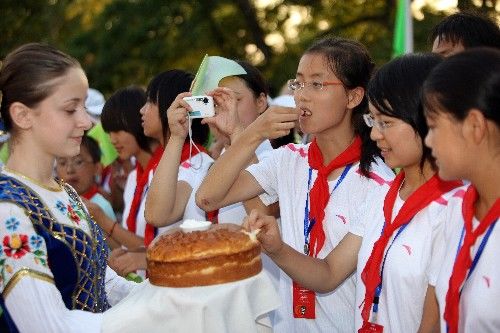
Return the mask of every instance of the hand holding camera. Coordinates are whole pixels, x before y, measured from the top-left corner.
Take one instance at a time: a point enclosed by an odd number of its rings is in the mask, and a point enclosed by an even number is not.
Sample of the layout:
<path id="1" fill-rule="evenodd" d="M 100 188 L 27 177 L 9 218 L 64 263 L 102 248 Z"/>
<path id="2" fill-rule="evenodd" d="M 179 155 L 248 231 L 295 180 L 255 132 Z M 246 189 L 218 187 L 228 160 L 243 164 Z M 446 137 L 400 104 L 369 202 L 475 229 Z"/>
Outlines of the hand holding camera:
<path id="1" fill-rule="evenodd" d="M 190 105 L 183 99 L 192 97 L 190 92 L 186 92 L 178 95 L 167 110 L 167 114 L 170 133 L 171 137 L 178 137 L 184 140 L 188 134 L 190 125 L 188 118 L 188 113 L 191 109 Z"/>
<path id="2" fill-rule="evenodd" d="M 232 138 L 235 134 L 239 133 L 244 129 L 240 121 L 237 110 L 237 98 L 235 92 L 227 88 L 219 87 L 210 92 L 209 95 L 213 96 L 214 100 L 217 105 L 217 114 L 213 117 L 204 119 L 201 123 L 213 125 L 220 133 L 233 141 Z"/>

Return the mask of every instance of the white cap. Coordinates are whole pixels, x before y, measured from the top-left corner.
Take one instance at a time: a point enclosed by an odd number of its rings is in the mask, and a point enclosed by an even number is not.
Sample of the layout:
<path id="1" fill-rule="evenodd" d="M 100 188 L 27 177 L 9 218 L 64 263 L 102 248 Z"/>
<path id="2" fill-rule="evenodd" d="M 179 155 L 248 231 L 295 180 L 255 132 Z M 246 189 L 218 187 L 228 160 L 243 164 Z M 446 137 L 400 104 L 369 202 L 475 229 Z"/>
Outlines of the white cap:
<path id="1" fill-rule="evenodd" d="M 294 99 L 292 95 L 281 95 L 277 97 L 273 99 L 272 98 L 271 105 L 273 105 L 287 107 L 294 108 L 296 107 Z"/>
<path id="2" fill-rule="evenodd" d="M 98 90 L 91 88 L 89 88 L 87 98 L 85 102 L 85 107 L 86 107 L 89 114 L 94 117 L 98 117 L 101 115 L 103 107 L 105 103 L 105 99 L 102 93 L 101 94 Z"/>
<path id="3" fill-rule="evenodd" d="M 0 131 L 0 143 L 4 143 L 5 142 L 10 138 L 10 134 L 6 132 L 2 131 Z"/>

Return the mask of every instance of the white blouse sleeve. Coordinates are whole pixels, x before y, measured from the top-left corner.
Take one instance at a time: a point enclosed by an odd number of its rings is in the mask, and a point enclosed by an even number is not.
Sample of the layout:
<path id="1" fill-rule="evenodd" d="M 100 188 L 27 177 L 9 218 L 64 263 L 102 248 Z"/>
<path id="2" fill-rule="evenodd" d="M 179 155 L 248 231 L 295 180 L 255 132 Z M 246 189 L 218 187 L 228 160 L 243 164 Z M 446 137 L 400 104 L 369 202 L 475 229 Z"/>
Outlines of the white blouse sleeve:
<path id="1" fill-rule="evenodd" d="M 77 310 L 67 310 L 60 293 L 54 284 L 53 275 L 47 263 L 47 251 L 44 239 L 35 232 L 31 222 L 22 209 L 11 203 L 0 203 L 0 235 L 1 239 L 0 258 L 0 290 L 5 301 L 5 305 L 18 329 L 23 332 L 99 332 L 103 315 Z"/>
<path id="2" fill-rule="evenodd" d="M 108 265 L 106 272 L 106 281 L 105 285 L 107 296 L 108 301 L 111 306 L 113 306 L 116 304 L 129 294 L 131 290 L 135 288 L 138 284 L 138 283 L 126 280 L 126 279 L 118 275 Z"/>

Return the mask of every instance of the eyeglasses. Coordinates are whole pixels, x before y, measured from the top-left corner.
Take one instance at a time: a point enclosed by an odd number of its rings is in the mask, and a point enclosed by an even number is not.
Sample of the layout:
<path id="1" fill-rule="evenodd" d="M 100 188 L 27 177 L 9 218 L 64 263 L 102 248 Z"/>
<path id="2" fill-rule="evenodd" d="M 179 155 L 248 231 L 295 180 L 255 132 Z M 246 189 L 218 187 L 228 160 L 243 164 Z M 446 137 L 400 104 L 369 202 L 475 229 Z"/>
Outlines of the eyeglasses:
<path id="1" fill-rule="evenodd" d="M 372 115 L 368 113 L 367 114 L 363 114 L 363 118 L 366 125 L 371 128 L 375 127 L 381 132 L 383 132 L 388 128 L 392 127 L 395 124 L 380 120 L 378 120 L 374 119 Z"/>
<path id="2" fill-rule="evenodd" d="M 57 167 L 59 167 L 65 169 L 69 167 L 70 167 L 75 170 L 78 170 L 83 168 L 85 164 L 90 163 L 94 163 L 93 161 L 85 160 L 82 158 L 69 159 L 69 160 L 60 158 L 62 159 L 57 159 Z"/>
<path id="3" fill-rule="evenodd" d="M 294 91 L 298 91 L 308 86 L 312 87 L 313 91 L 317 91 L 324 90 L 322 89 L 326 86 L 333 85 L 343 85 L 343 83 L 339 81 L 332 81 L 314 82 L 316 81 L 310 82 L 303 82 L 299 81 L 296 79 L 289 79 L 287 83 L 290 90 Z"/>

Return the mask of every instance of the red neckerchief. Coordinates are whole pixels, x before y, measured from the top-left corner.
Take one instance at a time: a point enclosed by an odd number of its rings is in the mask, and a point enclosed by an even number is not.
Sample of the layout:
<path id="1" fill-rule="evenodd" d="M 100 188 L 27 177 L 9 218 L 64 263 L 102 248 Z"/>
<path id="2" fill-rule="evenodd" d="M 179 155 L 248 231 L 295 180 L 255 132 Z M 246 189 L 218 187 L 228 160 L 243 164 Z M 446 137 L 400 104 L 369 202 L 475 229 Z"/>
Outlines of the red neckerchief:
<path id="1" fill-rule="evenodd" d="M 474 231 L 473 226 L 474 206 L 479 194 L 472 184 L 468 188 L 464 196 L 462 204 L 462 211 L 464 222 L 465 234 L 463 244 L 458 253 L 449 282 L 449 288 L 446 297 L 446 303 L 444 317 L 447 323 L 449 333 L 454 333 L 458 332 L 459 316 L 460 290 L 466 279 L 467 273 L 472 265 L 471 249 L 480 235 L 484 234 L 487 229 L 499 218 L 500 212 L 500 199 L 497 199 L 494 204 L 489 210 L 484 218 L 480 222 Z"/>
<path id="2" fill-rule="evenodd" d="M 81 195 L 84 198 L 88 200 L 91 200 L 94 195 L 98 193 L 99 193 L 99 189 L 97 185 L 98 184 L 93 184 L 88 191 L 87 191 Z"/>
<path id="3" fill-rule="evenodd" d="M 316 257 L 322 248 L 325 240 L 325 234 L 323 228 L 323 222 L 325 214 L 325 209 L 330 198 L 327 176 L 334 170 L 359 161 L 361 153 L 361 138 L 355 137 L 354 141 L 340 154 L 325 166 L 322 153 L 315 138 L 310 145 L 308 153 L 308 161 L 310 168 L 318 171 L 317 177 L 310 191 L 310 206 L 309 221 L 315 221 L 310 234 L 310 240 L 309 255 Z"/>
<path id="4" fill-rule="evenodd" d="M 380 271 L 382 262 L 386 248 L 393 233 L 403 225 L 409 222 L 417 213 L 444 194 L 461 185 L 461 182 L 454 181 L 450 182 L 441 180 L 436 174 L 412 193 L 402 206 L 394 220 L 391 223 L 393 208 L 401 185 L 405 177 L 404 171 L 401 171 L 395 178 L 385 198 L 383 209 L 385 221 L 385 227 L 379 239 L 375 242 L 370 256 L 361 274 L 362 281 L 364 282 L 366 288 L 362 315 L 364 322 L 368 322 L 374 298 L 375 292 L 381 281 Z"/>
<path id="5" fill-rule="evenodd" d="M 155 170 L 160 160 L 163 153 L 163 147 L 159 146 L 153 153 L 147 164 L 145 169 L 143 170 L 139 163 L 137 163 L 136 168 L 136 186 L 128 217 L 127 218 L 127 227 L 130 232 L 136 233 L 137 216 L 138 212 L 142 199 L 144 189 L 147 184 L 149 179 L 149 175 L 151 170 Z M 152 234 L 154 239 L 155 230 L 153 226 L 149 224 L 146 224 L 145 237 L 144 241 L 146 246 L 149 244 L 146 240 L 148 234 Z"/>

